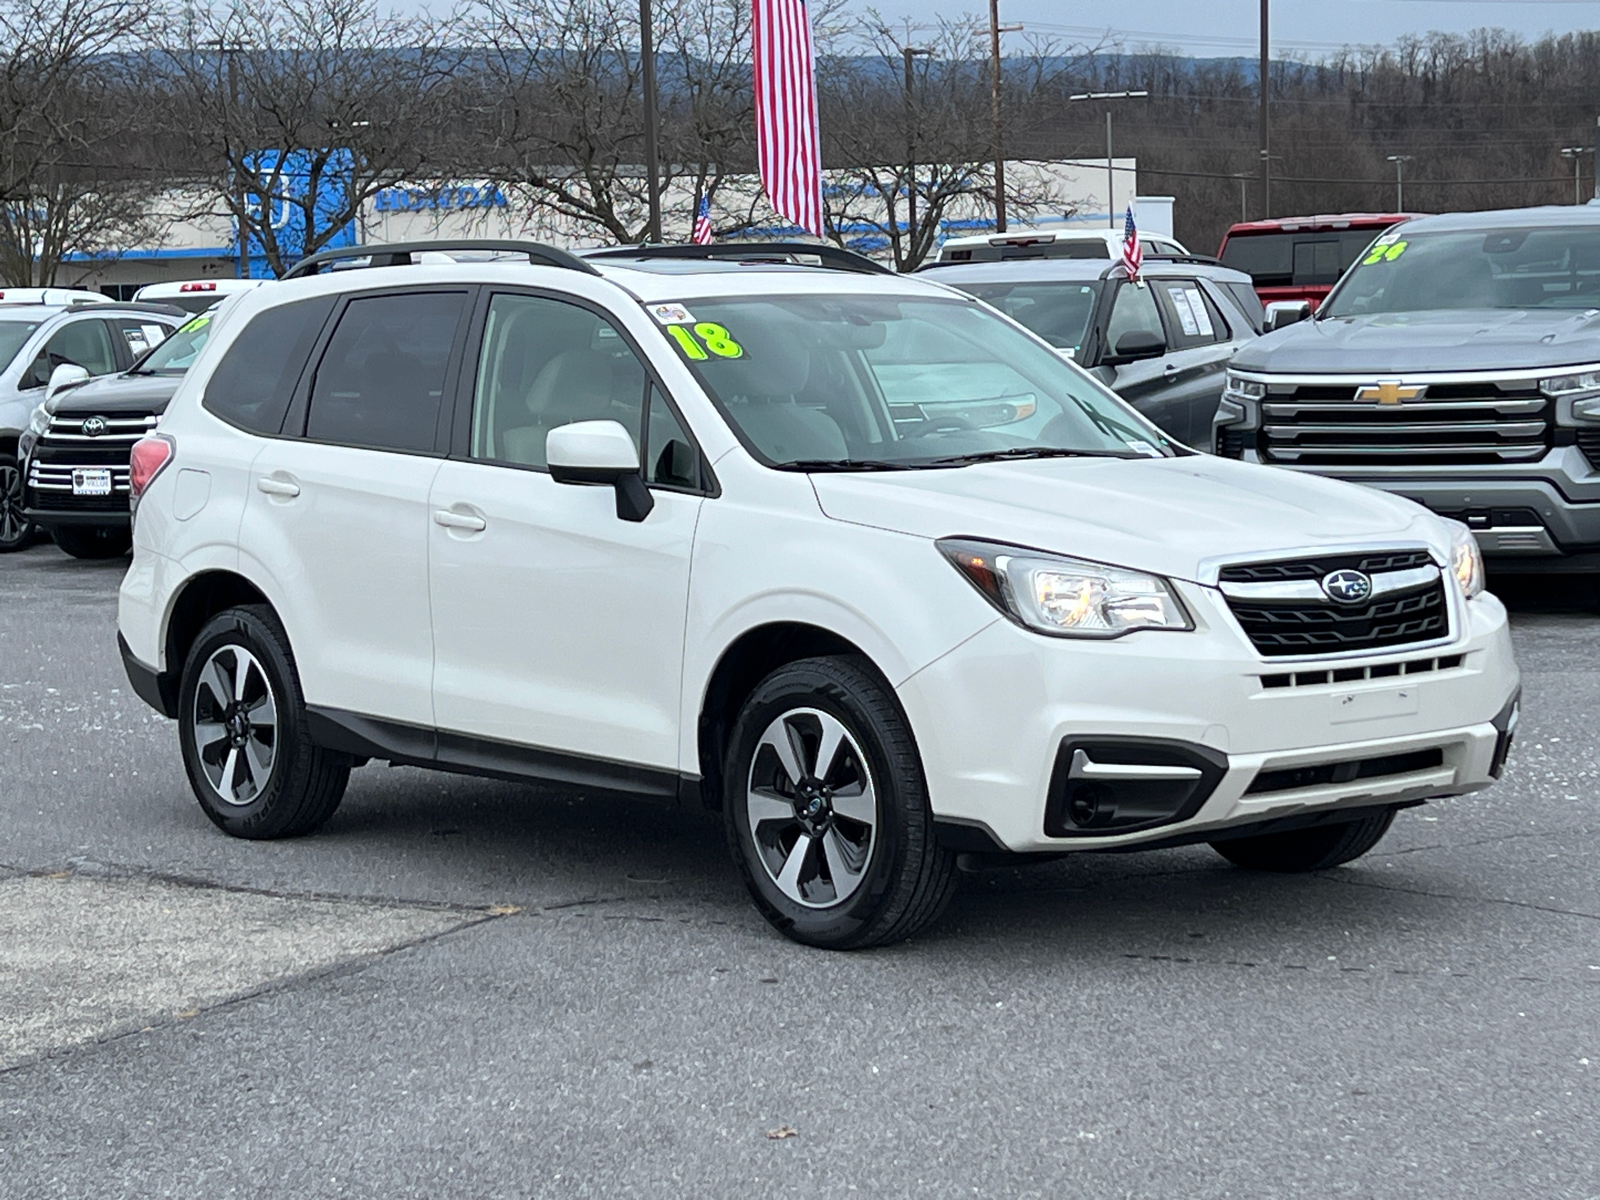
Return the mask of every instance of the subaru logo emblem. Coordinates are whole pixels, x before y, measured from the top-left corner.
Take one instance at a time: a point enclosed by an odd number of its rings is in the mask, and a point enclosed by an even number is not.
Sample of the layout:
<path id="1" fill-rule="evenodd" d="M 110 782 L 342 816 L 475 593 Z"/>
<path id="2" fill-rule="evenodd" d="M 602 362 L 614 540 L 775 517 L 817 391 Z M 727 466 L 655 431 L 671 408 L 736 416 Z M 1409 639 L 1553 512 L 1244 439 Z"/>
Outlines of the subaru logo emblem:
<path id="1" fill-rule="evenodd" d="M 85 420 L 82 424 L 82 433 L 89 437 L 98 437 L 106 431 L 107 425 L 105 419 L 99 416 L 94 416 Z"/>
<path id="2" fill-rule="evenodd" d="M 1372 583 L 1370 577 L 1362 572 L 1350 569 L 1342 569 L 1330 573 L 1322 579 L 1321 586 L 1326 595 L 1335 602 L 1346 604 L 1356 604 L 1364 601 L 1372 594 Z"/>

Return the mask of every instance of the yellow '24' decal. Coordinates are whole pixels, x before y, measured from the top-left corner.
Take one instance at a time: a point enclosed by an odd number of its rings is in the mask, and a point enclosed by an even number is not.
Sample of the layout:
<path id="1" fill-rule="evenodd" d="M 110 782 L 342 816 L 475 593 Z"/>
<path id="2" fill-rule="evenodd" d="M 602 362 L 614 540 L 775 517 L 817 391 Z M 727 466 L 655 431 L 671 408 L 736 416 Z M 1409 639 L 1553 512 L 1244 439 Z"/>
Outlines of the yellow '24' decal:
<path id="1" fill-rule="evenodd" d="M 1362 261 L 1361 266 L 1375 265 L 1381 262 L 1391 262 L 1399 258 L 1405 251 L 1408 244 L 1404 241 L 1398 241 L 1391 245 L 1385 246 L 1374 246 Z"/>

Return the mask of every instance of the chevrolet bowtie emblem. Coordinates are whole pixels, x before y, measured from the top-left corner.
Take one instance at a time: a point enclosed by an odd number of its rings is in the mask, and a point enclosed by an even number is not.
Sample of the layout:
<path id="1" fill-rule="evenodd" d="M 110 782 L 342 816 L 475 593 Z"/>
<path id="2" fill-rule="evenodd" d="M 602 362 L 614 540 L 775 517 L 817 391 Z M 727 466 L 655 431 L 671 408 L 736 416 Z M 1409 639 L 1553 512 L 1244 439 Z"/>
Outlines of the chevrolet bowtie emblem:
<path id="1" fill-rule="evenodd" d="M 1397 380 L 1383 380 L 1374 385 L 1360 387 L 1356 393 L 1356 400 L 1360 402 L 1376 402 L 1382 405 L 1396 405 L 1404 401 L 1417 399 L 1426 389 L 1422 386 L 1404 386 Z"/>

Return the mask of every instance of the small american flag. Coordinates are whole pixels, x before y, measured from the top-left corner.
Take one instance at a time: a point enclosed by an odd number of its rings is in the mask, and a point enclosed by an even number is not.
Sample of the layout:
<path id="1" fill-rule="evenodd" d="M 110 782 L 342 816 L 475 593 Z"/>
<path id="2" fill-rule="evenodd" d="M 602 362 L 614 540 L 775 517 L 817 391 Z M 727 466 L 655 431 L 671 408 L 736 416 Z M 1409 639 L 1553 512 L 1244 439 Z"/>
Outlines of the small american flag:
<path id="1" fill-rule="evenodd" d="M 1142 268 L 1143 254 L 1137 231 L 1132 205 L 1127 208 L 1126 214 L 1121 256 L 1121 262 L 1129 281 L 1138 282 Z"/>
<path id="2" fill-rule="evenodd" d="M 754 0 L 752 7 L 752 52 L 759 170 L 763 189 L 779 214 L 817 236 L 822 236 L 821 163 L 813 51 L 808 13 L 804 0 Z"/>
<path id="3" fill-rule="evenodd" d="M 699 245 L 708 245 L 713 242 L 714 237 L 710 214 L 708 197 L 701 197 L 692 231 L 692 243 Z"/>

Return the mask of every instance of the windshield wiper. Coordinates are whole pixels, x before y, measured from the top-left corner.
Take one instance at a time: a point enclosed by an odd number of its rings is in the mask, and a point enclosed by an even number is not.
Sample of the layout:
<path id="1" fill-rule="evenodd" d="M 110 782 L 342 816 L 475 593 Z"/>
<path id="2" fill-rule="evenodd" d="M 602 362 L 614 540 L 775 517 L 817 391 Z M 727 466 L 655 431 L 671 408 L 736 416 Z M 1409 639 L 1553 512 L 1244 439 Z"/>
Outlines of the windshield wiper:
<path id="1" fill-rule="evenodd" d="M 888 470 L 913 470 L 928 464 L 919 462 L 872 459 L 806 459 L 777 464 L 782 469 L 806 472 L 858 472 Z"/>
<path id="2" fill-rule="evenodd" d="M 1124 454 L 1106 451 L 1088 451 L 1041 447 L 1020 447 L 1007 449 L 975 452 L 923 461 L 928 465 L 942 466 L 959 465 L 996 461 L 1076 457 L 1103 457 L 1128 458 L 1145 456 L 1132 453 Z"/>

